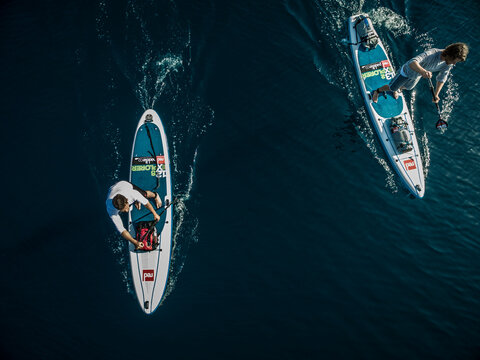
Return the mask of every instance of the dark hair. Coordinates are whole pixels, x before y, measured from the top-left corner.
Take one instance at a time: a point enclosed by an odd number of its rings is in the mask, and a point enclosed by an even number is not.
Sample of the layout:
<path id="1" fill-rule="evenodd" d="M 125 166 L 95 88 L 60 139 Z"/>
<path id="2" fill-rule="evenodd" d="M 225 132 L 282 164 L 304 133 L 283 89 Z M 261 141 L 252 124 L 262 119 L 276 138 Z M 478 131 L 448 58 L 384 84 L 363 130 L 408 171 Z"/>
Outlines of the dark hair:
<path id="1" fill-rule="evenodd" d="M 112 200 L 113 204 L 116 209 L 121 210 L 128 204 L 128 201 L 126 197 L 120 194 L 117 194 Z"/>
<path id="2" fill-rule="evenodd" d="M 454 43 L 449 45 L 443 50 L 442 54 L 444 57 L 448 57 L 449 59 L 453 60 L 457 59 L 461 61 L 465 61 L 469 52 L 469 50 L 468 46 L 464 43 Z"/>

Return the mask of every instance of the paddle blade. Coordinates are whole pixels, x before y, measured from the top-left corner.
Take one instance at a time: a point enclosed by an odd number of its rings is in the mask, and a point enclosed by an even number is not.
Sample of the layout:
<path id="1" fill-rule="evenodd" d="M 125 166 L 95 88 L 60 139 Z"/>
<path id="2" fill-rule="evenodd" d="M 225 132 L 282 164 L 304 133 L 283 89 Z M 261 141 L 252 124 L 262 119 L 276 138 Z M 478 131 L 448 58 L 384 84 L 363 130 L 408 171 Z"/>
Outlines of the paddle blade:
<path id="1" fill-rule="evenodd" d="M 438 120 L 436 124 L 436 128 L 439 130 L 443 130 L 443 131 L 448 129 L 448 122 L 441 119 L 439 120 Z"/>

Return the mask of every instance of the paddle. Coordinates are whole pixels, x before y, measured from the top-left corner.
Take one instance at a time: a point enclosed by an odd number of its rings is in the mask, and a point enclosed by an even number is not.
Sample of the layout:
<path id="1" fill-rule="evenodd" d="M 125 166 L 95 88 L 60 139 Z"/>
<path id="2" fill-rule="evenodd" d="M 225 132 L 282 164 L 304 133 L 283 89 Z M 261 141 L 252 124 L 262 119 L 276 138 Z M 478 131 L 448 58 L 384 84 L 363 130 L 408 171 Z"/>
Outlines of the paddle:
<path id="1" fill-rule="evenodd" d="M 166 210 L 171 206 L 178 201 L 178 197 L 175 197 L 173 201 L 168 203 L 165 207 L 160 213 L 159 216 L 161 217 Z"/>
<path id="2" fill-rule="evenodd" d="M 441 115 L 441 111 L 438 102 L 435 103 L 438 112 L 439 118 L 439 119 L 436 124 L 436 128 L 440 130 L 446 130 L 448 127 L 448 123 L 447 121 L 442 119 Z M 430 78 L 428 78 L 429 83 L 431 92 L 433 97 L 434 100 L 435 98 L 434 88 Z"/>

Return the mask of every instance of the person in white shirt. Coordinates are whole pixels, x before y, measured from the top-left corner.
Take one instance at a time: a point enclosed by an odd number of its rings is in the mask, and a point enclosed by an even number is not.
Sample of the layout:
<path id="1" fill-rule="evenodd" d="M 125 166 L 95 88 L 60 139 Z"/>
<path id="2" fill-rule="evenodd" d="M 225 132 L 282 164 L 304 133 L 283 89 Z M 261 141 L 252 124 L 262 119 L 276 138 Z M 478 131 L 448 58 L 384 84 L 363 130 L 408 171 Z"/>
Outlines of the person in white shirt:
<path id="1" fill-rule="evenodd" d="M 110 187 L 106 201 L 106 207 L 109 215 L 115 226 L 123 238 L 129 241 L 134 245 L 136 249 L 141 249 L 143 244 L 132 237 L 128 231 L 126 230 L 120 217 L 120 212 L 128 212 L 131 205 L 135 204 L 135 205 L 139 210 L 143 204 L 152 213 L 156 222 L 161 218 L 150 203 L 148 199 L 154 199 L 157 210 L 162 206 L 162 202 L 158 193 L 150 191 L 146 191 L 126 181 L 120 181 Z"/>
<path id="2" fill-rule="evenodd" d="M 434 92 L 433 102 L 438 103 L 440 99 L 439 94 L 443 86 L 447 80 L 451 70 L 457 63 L 466 61 L 469 50 L 468 46 L 464 43 L 456 43 L 448 45 L 445 49 L 430 49 L 422 53 L 411 59 L 401 67 L 400 71 L 396 75 L 389 83 L 373 91 L 372 96 L 372 102 L 377 103 L 380 93 L 392 90 L 394 99 L 397 99 L 403 89 L 412 90 L 417 84 L 421 78 L 432 78 L 432 72 L 438 72 L 436 79 L 436 86 Z"/>

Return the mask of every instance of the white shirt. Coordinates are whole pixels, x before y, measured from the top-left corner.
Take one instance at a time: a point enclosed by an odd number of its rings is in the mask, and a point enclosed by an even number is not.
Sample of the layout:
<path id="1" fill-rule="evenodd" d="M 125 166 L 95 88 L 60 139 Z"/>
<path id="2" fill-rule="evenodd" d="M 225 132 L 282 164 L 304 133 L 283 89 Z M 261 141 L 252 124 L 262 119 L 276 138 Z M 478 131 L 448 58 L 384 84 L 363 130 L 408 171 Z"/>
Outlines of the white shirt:
<path id="1" fill-rule="evenodd" d="M 114 207 L 112 199 L 118 194 L 120 194 L 126 197 L 130 206 L 136 201 L 140 202 L 144 206 L 149 202 L 141 193 L 136 190 L 134 190 L 132 184 L 126 181 L 120 181 L 110 187 L 107 197 L 106 202 L 106 206 L 107 212 L 114 224 L 118 231 L 121 233 L 126 230 L 121 219 L 119 210 Z"/>
<path id="2" fill-rule="evenodd" d="M 432 72 L 438 72 L 436 79 L 439 82 L 445 83 L 449 75 L 453 65 L 449 65 L 441 59 L 441 55 L 444 49 L 438 49 L 434 48 L 426 51 L 409 60 L 407 63 L 402 66 L 400 73 L 401 75 L 410 79 L 416 79 L 422 76 L 419 73 L 410 68 L 410 64 L 414 61 L 418 62 L 425 70 Z"/>

